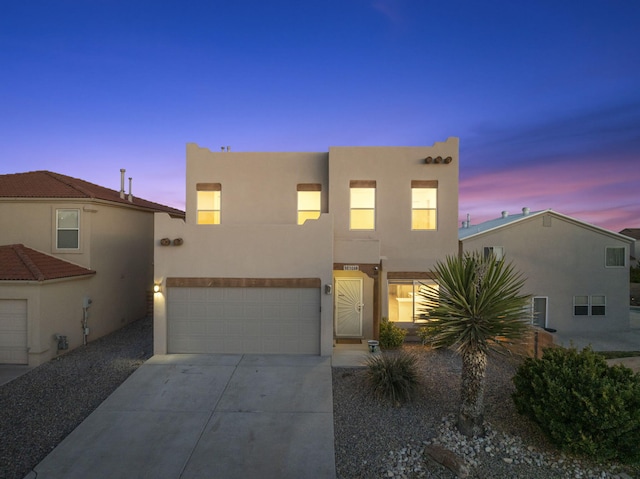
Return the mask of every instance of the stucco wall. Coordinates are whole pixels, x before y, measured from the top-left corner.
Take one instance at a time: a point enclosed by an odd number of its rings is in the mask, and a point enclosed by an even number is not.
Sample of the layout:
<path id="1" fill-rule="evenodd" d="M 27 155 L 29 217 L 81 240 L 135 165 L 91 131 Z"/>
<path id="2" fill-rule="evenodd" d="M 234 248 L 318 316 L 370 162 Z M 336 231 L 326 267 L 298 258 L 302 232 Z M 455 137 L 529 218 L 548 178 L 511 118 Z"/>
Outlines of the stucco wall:
<path id="1" fill-rule="evenodd" d="M 332 284 L 332 217 L 324 213 L 318 220 L 310 221 L 300 226 L 293 224 L 244 224 L 198 225 L 171 218 L 166 214 L 157 213 L 155 224 L 155 281 L 164 285 L 167 277 L 273 278 L 320 278 L 322 284 Z M 154 346 L 156 354 L 166 354 L 166 307 L 164 293 L 154 295 Z M 332 346 L 332 296 L 323 293 L 321 301 L 321 355 L 330 355 Z M 181 238 L 184 243 L 179 246 L 161 246 L 160 242 L 162 238 L 174 239 Z"/>
<path id="2" fill-rule="evenodd" d="M 542 214 L 463 240 L 464 251 L 480 250 L 489 246 L 504 246 L 505 259 L 513 262 L 517 270 L 521 271 L 526 278 L 524 292 L 531 295 L 548 297 L 548 311 L 547 326 L 562 331 L 600 331 L 623 330 L 629 328 L 629 297 L 628 268 L 605 268 L 605 247 L 628 247 L 627 243 L 609 235 L 550 214 Z M 574 295 L 606 295 L 606 316 L 573 316 L 573 299 Z M 543 226 L 543 216 L 550 216 L 550 226 Z"/>
<path id="3" fill-rule="evenodd" d="M 385 271 L 429 271 L 436 261 L 457 252 L 458 178 L 459 167 L 458 138 L 449 138 L 446 142 L 436 143 L 430 147 L 331 147 L 329 154 L 329 181 L 330 187 L 329 208 L 335 218 L 334 227 L 336 242 L 360 241 L 365 240 L 378 241 Z M 350 180 L 376 180 L 376 231 L 349 231 L 350 195 Z M 412 180 L 438 180 L 437 217 L 437 231 L 411 231 L 411 184 Z M 426 164 L 425 157 L 452 157 L 450 164 Z M 335 262 L 349 262 L 354 260 L 347 257 L 335 257 Z M 337 251 L 349 251 L 343 243 Z"/>

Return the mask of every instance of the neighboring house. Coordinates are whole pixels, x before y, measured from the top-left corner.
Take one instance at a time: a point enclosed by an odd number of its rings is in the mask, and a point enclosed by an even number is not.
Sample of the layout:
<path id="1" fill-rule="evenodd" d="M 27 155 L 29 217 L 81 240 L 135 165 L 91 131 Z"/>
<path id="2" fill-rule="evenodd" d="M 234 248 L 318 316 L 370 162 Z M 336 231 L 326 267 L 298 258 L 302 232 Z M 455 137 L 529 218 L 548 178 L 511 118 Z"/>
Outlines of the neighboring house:
<path id="1" fill-rule="evenodd" d="M 640 261 L 640 228 L 627 228 L 620 231 L 620 234 L 624 235 L 633 239 L 634 241 L 631 245 L 630 253 L 631 261 L 632 261 L 631 266 L 637 266 Z"/>
<path id="2" fill-rule="evenodd" d="M 185 217 L 181 211 L 125 194 L 123 175 L 119 192 L 71 177 L 46 171 L 0 175 L 0 363 L 39 365 L 67 348 L 71 349 L 111 332 L 131 321 L 145 317 L 148 312 L 148 296 L 153 284 L 153 231 L 154 213 L 162 211 L 177 217 Z"/>
<path id="3" fill-rule="evenodd" d="M 511 215 L 506 212 L 499 218 L 476 225 L 463 224 L 459 234 L 461 252 L 482 251 L 486 254 L 493 254 L 513 263 L 526 279 L 523 292 L 532 295 L 532 306 L 534 313 L 534 324 L 563 332 L 580 332 L 617 331 L 629 329 L 629 252 L 633 240 L 628 237 L 578 220 L 550 210 L 531 212 L 524 207 L 522 214 Z"/>
<path id="4" fill-rule="evenodd" d="M 431 281 L 434 262 L 457 251 L 458 169 L 458 138 L 426 147 L 334 147 L 319 153 L 213 152 L 194 144 L 187 144 L 186 173 L 186 219 L 172 219 L 168 214 L 156 213 L 155 232 L 155 265 L 154 340 L 155 353 L 292 353 L 330 355 L 335 339 L 371 339 L 377 337 L 382 316 L 409 327 L 414 321 L 413 291 L 422 282 Z"/>

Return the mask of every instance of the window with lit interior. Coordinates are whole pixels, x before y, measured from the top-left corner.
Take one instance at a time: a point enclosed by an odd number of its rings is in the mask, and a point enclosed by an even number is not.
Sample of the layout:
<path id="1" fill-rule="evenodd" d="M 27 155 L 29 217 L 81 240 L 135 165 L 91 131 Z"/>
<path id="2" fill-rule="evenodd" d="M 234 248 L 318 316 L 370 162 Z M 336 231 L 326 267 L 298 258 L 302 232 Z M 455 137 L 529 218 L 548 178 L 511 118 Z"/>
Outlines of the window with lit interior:
<path id="1" fill-rule="evenodd" d="M 300 225 L 304 224 L 308 220 L 314 220 L 319 218 L 321 213 L 321 184 L 299 184 L 297 187 L 297 197 L 298 207 L 297 224 Z"/>
<path id="2" fill-rule="evenodd" d="M 376 181 L 350 181 L 350 230 L 375 230 L 375 213 L 376 185 Z"/>
<path id="3" fill-rule="evenodd" d="M 197 190 L 197 224 L 206 225 L 211 225 L 220 224 L 221 216 L 221 183 L 198 183 L 196 188 Z"/>
<path id="4" fill-rule="evenodd" d="M 388 280 L 388 307 L 389 321 L 396 322 L 404 322 L 423 323 L 428 321 L 428 316 L 421 313 L 424 306 L 421 292 L 427 288 L 433 288 L 437 290 L 438 286 L 433 280 L 399 279 Z"/>
<path id="5" fill-rule="evenodd" d="M 412 203 L 411 218 L 411 229 L 416 231 L 425 230 L 436 230 L 437 226 L 437 181 L 419 181 L 415 180 L 411 182 Z"/>
<path id="6" fill-rule="evenodd" d="M 484 258 L 488 258 L 492 256 L 497 260 L 501 260 L 504 256 L 504 248 L 500 246 L 493 246 L 489 247 L 484 247 Z"/>
<path id="7" fill-rule="evenodd" d="M 58 209 L 56 212 L 56 245 L 57 249 L 79 249 L 79 221 L 80 213 L 78 209 Z"/>

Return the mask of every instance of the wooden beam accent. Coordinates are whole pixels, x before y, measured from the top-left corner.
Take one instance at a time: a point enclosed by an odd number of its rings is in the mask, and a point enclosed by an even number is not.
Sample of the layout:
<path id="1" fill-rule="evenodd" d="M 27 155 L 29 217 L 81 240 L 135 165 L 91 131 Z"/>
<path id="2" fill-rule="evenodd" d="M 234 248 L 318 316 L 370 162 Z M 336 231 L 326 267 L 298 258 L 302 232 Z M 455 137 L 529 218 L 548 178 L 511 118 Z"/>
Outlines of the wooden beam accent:
<path id="1" fill-rule="evenodd" d="M 405 280 L 414 279 L 436 279 L 437 277 L 434 272 L 387 272 L 387 280 L 400 280 L 407 279 Z"/>
<path id="2" fill-rule="evenodd" d="M 411 183 L 411 188 L 438 188 L 438 180 L 412 180 Z"/>
<path id="3" fill-rule="evenodd" d="M 167 278 L 166 283 L 166 287 L 189 287 L 216 288 L 220 287 L 233 288 L 317 288 L 321 287 L 321 278 Z"/>
<path id="4" fill-rule="evenodd" d="M 376 180 L 351 180 L 350 183 L 350 187 L 353 188 L 376 188 Z"/>
<path id="5" fill-rule="evenodd" d="M 297 191 L 322 191 L 322 186 L 321 184 L 311 183 L 302 183 L 297 185 Z"/>
<path id="6" fill-rule="evenodd" d="M 196 190 L 199 191 L 221 191 L 221 183 L 197 183 L 196 186 Z"/>

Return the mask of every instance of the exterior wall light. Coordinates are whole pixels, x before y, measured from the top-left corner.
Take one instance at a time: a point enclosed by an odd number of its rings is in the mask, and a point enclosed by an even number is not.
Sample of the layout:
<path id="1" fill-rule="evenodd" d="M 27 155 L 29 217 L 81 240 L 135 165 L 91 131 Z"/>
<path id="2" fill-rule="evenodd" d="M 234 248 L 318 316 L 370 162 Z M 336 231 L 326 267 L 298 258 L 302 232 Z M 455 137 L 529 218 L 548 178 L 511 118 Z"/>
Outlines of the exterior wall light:
<path id="1" fill-rule="evenodd" d="M 153 285 L 153 292 L 156 293 L 160 293 L 162 291 L 161 284 L 157 283 Z"/>

